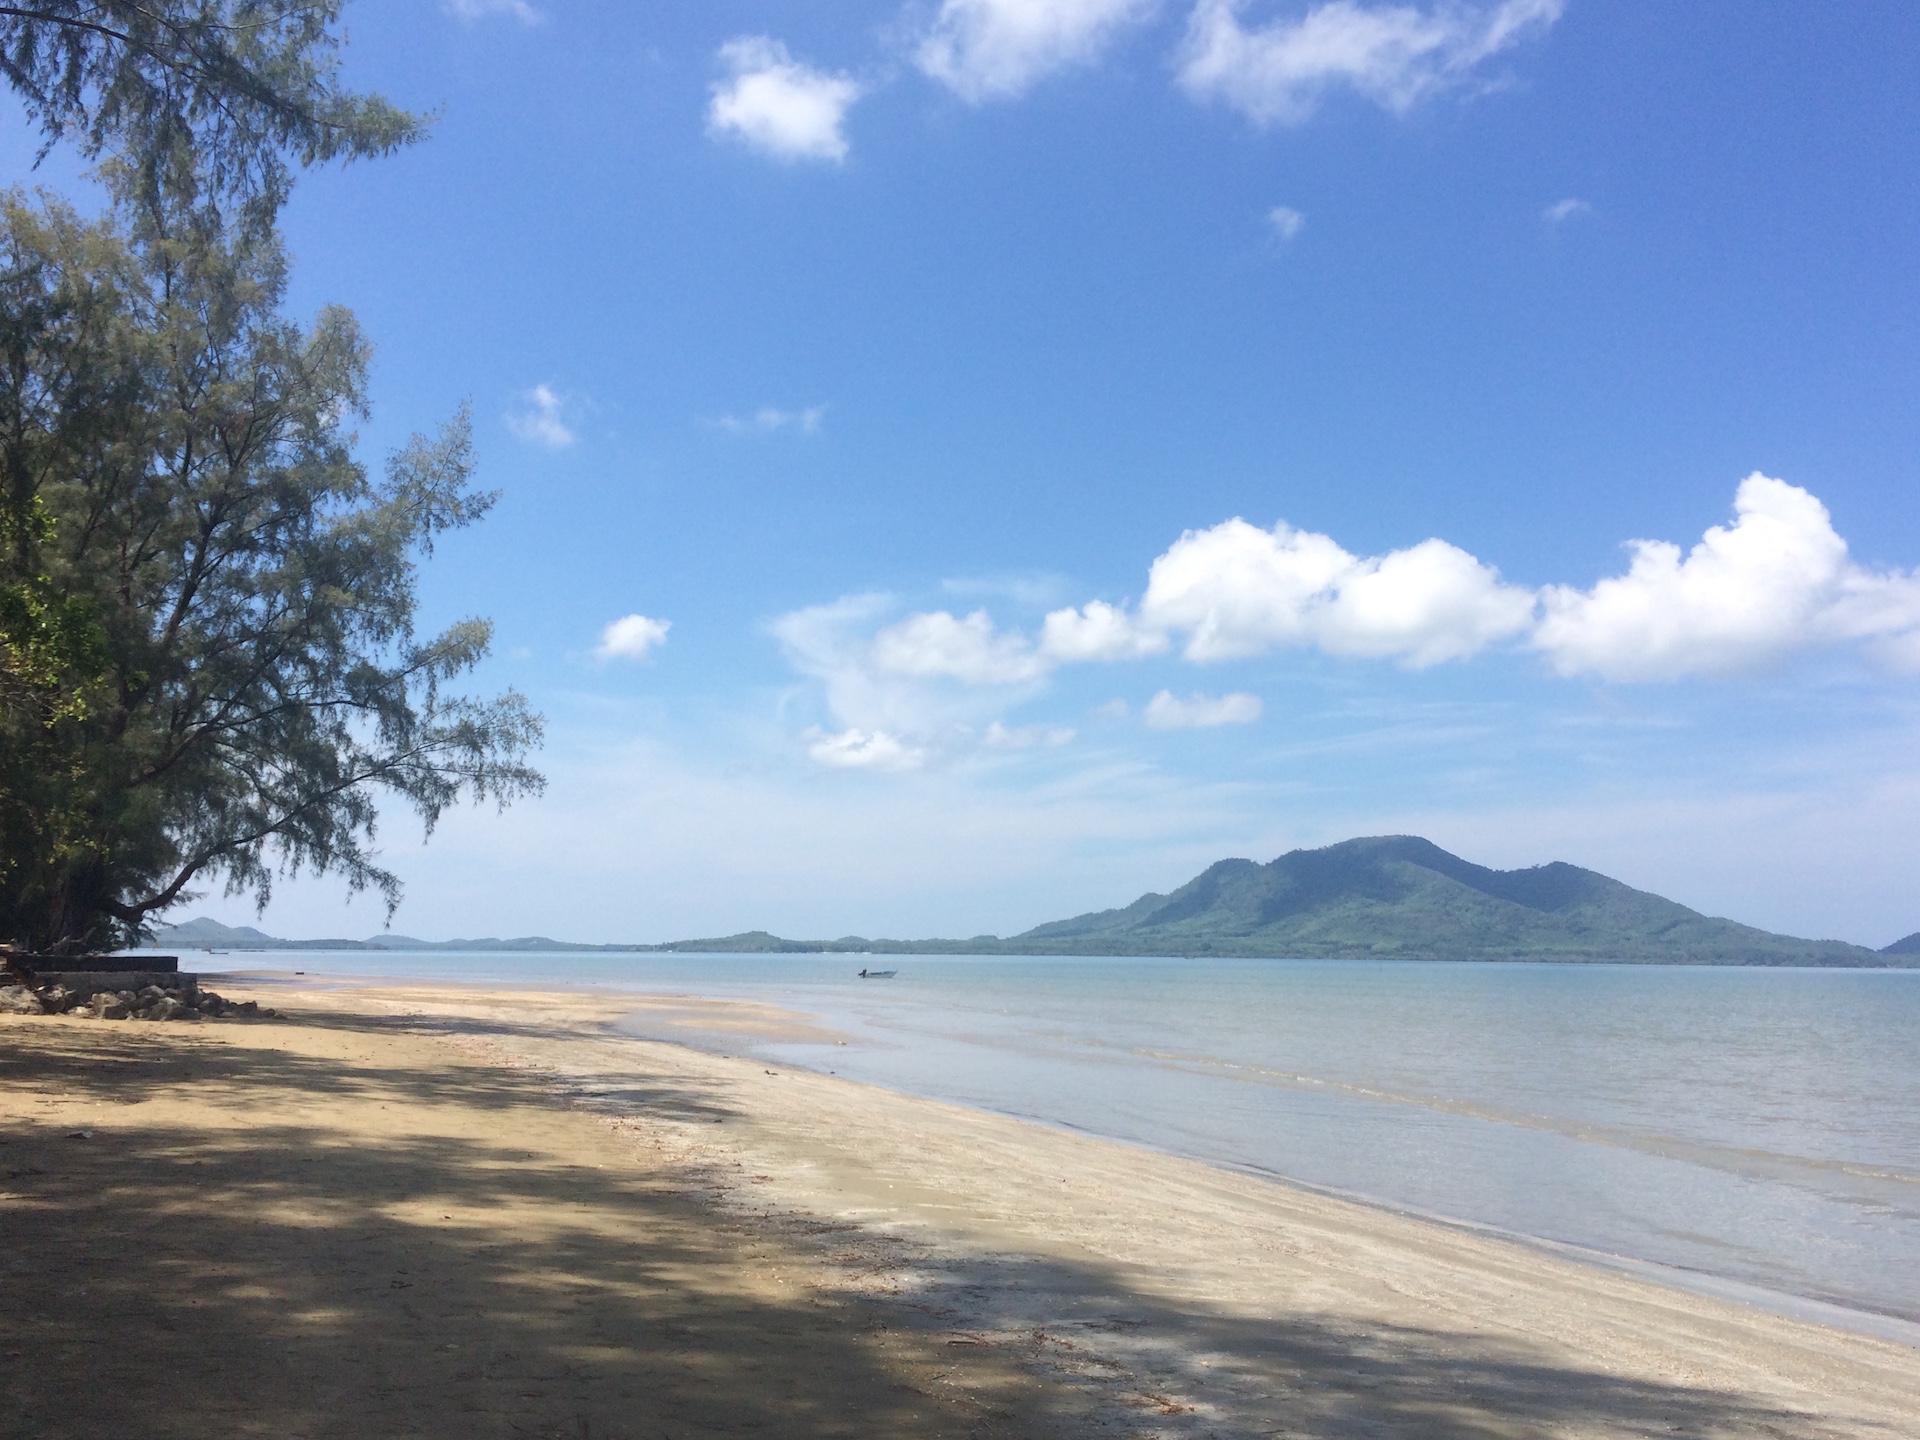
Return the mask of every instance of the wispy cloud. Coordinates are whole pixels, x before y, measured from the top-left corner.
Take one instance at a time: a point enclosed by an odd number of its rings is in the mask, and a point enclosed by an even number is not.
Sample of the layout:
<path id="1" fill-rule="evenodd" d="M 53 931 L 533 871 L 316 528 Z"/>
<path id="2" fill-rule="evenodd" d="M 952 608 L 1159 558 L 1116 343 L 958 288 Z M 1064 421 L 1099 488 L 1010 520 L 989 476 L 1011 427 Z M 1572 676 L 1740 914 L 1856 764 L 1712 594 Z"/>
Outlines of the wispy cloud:
<path id="1" fill-rule="evenodd" d="M 443 10 L 461 20 L 471 22 L 497 16 L 512 18 L 528 25 L 538 24 L 546 18 L 543 12 L 522 0 L 443 0 Z"/>
<path id="2" fill-rule="evenodd" d="M 1558 225 L 1577 217 L 1591 214 L 1594 208 L 1587 200 L 1569 197 L 1555 202 L 1543 209 L 1542 218 L 1549 224 Z"/>
<path id="3" fill-rule="evenodd" d="M 1251 723 L 1259 719 L 1263 711 L 1262 701 L 1254 695 L 1236 692 L 1216 697 L 1198 693 L 1186 698 L 1176 697 L 1168 690 L 1162 690 L 1154 695 L 1143 710 L 1143 718 L 1150 728 L 1161 730 L 1207 728 Z"/>
<path id="4" fill-rule="evenodd" d="M 956 757 L 982 748 L 1023 748 L 1024 730 L 1005 727 L 1005 711 L 1039 694 L 1051 666 L 1023 636 L 998 632 L 984 610 L 960 617 L 944 610 L 897 617 L 899 606 L 891 597 L 869 593 L 780 615 L 769 627 L 795 669 L 822 684 L 826 708 L 839 731 L 812 736 L 808 752 L 821 763 L 844 767 L 870 763 L 877 768 L 912 768 L 935 756 Z"/>
<path id="5" fill-rule="evenodd" d="M 1094 60 L 1120 29 L 1149 17 L 1157 7 L 1159 0 L 944 0 L 914 54 L 921 70 L 973 103 L 1018 95 L 1049 74 Z"/>
<path id="6" fill-rule="evenodd" d="M 1267 222 L 1270 228 L 1282 241 L 1289 241 L 1296 237 L 1305 225 L 1306 217 L 1302 211 L 1283 205 L 1276 205 L 1267 212 Z"/>
<path id="7" fill-rule="evenodd" d="M 926 758 L 925 750 L 904 743 L 900 738 L 882 731 L 864 731 L 857 728 L 850 728 L 842 732 L 829 734 L 816 730 L 809 734 L 808 755 L 817 762 L 833 768 L 896 771 L 918 768 Z"/>
<path id="8" fill-rule="evenodd" d="M 507 415 L 507 423 L 511 432 L 520 439 L 554 449 L 564 448 L 573 444 L 578 436 L 562 417 L 566 402 L 552 387 L 542 382 L 525 393 L 518 407 Z"/>
<path id="9" fill-rule="evenodd" d="M 1191 14 L 1180 66 L 1180 82 L 1195 99 L 1225 103 L 1258 124 L 1298 123 L 1309 117 L 1327 91 L 1346 87 L 1394 113 L 1402 113 L 1433 93 L 1465 83 L 1486 61 L 1551 26 L 1560 15 L 1565 0 L 1504 0 L 1496 5 L 1437 4 L 1427 10 L 1410 5 L 1370 5 L 1351 0 L 1329 0 L 1296 19 L 1280 19 L 1254 29 L 1240 23 L 1245 0 L 1199 0 Z"/>
<path id="10" fill-rule="evenodd" d="M 602 659 L 643 659 L 654 649 L 665 642 L 672 622 L 635 613 L 610 622 L 603 631 L 595 652 Z"/>
<path id="11" fill-rule="evenodd" d="M 825 404 L 793 410 L 771 407 L 763 407 L 746 416 L 722 415 L 712 422 L 716 427 L 735 434 L 770 433 L 790 429 L 807 436 L 818 435 L 828 408 Z"/>
<path id="12" fill-rule="evenodd" d="M 1014 685 L 1043 677 L 1051 665 L 1021 637 L 997 633 L 993 622 L 985 610 L 976 610 L 961 619 L 944 610 L 913 615 L 880 631 L 873 640 L 872 660 L 879 673 L 907 677 L 947 677 L 972 685 Z"/>
<path id="13" fill-rule="evenodd" d="M 843 130 L 846 114 L 862 93 L 862 87 L 848 75 L 827 73 L 795 60 L 782 42 L 763 36 L 742 36 L 722 46 L 717 56 L 730 75 L 713 86 L 707 125 L 715 136 L 730 136 L 778 159 L 841 162 L 850 149 Z"/>
<path id="14" fill-rule="evenodd" d="M 981 736 L 982 744 L 993 749 L 1020 749 L 1058 746 L 1070 743 L 1078 733 L 1071 727 L 1038 724 L 1021 726 L 1008 726 L 997 720 L 990 724 Z"/>

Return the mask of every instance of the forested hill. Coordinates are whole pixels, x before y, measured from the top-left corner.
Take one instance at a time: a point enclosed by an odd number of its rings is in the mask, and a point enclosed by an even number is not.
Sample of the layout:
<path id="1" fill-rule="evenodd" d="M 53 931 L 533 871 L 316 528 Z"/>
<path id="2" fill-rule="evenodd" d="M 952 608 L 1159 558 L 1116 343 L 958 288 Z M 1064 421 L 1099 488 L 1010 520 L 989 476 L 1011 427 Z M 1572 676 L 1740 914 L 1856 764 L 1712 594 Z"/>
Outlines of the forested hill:
<path id="1" fill-rule="evenodd" d="M 1265 865 L 1242 859 L 1220 861 L 1170 895 L 1147 894 L 1127 907 L 1045 924 L 1002 943 L 1008 948 L 1037 953 L 1286 956 L 1337 958 L 1606 960 L 1674 963 L 1871 966 L 1911 963 L 1916 959 L 1838 942 L 1793 939 L 1710 916 L 1563 861 L 1523 870 L 1497 871 L 1470 863 L 1417 836 L 1358 838 L 1316 850 L 1295 850 Z"/>
<path id="2" fill-rule="evenodd" d="M 1242 859 L 1222 860 L 1171 894 L 1147 894 L 1128 906 L 1042 925 L 1015 936 L 941 940 L 870 939 L 852 935 L 833 940 L 790 940 L 762 931 L 654 944 L 577 944 L 536 937 L 431 942 L 387 934 L 364 940 L 287 941 L 201 919 L 161 932 L 154 943 L 164 946 L 281 949 L 665 952 L 704 953 L 1020 954 L 1583 961 L 1757 965 L 1920 967 L 1920 934 L 1878 952 L 1838 941 L 1797 939 L 1710 917 L 1592 871 L 1561 862 L 1503 872 L 1470 863 L 1419 837 L 1359 838 L 1316 850 L 1295 850 L 1265 865 Z"/>

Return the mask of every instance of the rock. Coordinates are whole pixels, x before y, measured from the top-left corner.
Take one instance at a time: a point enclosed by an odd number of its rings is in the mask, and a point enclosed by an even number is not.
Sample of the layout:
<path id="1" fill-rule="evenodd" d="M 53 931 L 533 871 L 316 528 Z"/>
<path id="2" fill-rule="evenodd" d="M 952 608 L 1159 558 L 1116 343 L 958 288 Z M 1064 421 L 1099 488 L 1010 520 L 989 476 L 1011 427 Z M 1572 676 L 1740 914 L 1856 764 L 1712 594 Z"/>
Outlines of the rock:
<path id="1" fill-rule="evenodd" d="M 137 998 L 144 1006 L 151 1005 L 167 997 L 166 992 L 157 985 L 149 985 L 142 988 L 137 994 Z"/>
<path id="2" fill-rule="evenodd" d="M 158 1021 L 172 1020 L 189 1013 L 188 1007 L 172 996 L 165 996 L 149 1007 L 146 1018 Z"/>
<path id="3" fill-rule="evenodd" d="M 100 1019 L 117 1020 L 127 1018 L 131 1009 L 124 999 L 109 992 L 102 992 L 94 997 L 90 1007 L 91 1012 Z"/>
<path id="4" fill-rule="evenodd" d="M 259 1015 L 259 1007 L 256 1001 L 240 1002 L 237 1006 L 230 1007 L 238 1014 L 251 1017 Z"/>
<path id="5" fill-rule="evenodd" d="M 50 1014 L 64 1014 L 74 1008 L 76 1001 L 75 993 L 63 985 L 55 983 L 47 986 L 38 992 L 41 1004 Z"/>
<path id="6" fill-rule="evenodd" d="M 0 1013 L 27 1015 L 39 1015 L 45 1013 L 42 1003 L 34 993 L 25 986 L 15 984 L 0 988 Z"/>

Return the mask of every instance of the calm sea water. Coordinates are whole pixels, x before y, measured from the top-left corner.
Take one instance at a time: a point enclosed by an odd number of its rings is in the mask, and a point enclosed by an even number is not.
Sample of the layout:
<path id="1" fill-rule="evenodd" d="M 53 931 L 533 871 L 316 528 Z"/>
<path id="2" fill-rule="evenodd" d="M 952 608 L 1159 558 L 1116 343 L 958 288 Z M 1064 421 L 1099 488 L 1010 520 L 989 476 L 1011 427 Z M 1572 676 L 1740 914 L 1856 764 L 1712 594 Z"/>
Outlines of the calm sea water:
<path id="1" fill-rule="evenodd" d="M 1920 972 L 1502 964 L 945 957 L 302 955 L 260 961 L 320 973 L 410 975 L 615 986 L 643 991 L 768 1000 L 817 1016 L 850 1038 L 850 1045 L 764 1045 L 753 1053 L 909 1092 L 1028 1117 L 1370 1197 L 1414 1209 L 1868 1311 L 1920 1320 Z M 899 968 L 895 980 L 859 981 L 861 966 Z"/>

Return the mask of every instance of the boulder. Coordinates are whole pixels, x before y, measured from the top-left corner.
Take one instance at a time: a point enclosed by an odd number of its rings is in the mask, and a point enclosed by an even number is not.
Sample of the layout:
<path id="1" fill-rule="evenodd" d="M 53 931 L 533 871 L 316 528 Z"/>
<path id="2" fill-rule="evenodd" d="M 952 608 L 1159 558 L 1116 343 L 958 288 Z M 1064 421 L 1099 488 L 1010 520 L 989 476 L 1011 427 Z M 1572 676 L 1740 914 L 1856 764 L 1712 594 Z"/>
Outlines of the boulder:
<path id="1" fill-rule="evenodd" d="M 113 1020 L 126 1019 L 130 1012 L 130 1007 L 124 999 L 109 992 L 102 992 L 94 997 L 90 1007 L 91 1012 L 99 1018 Z"/>
<path id="2" fill-rule="evenodd" d="M 27 1015 L 37 1015 L 45 1013 L 40 1000 L 31 990 L 22 985 L 14 984 L 0 988 L 0 1013 Z"/>

